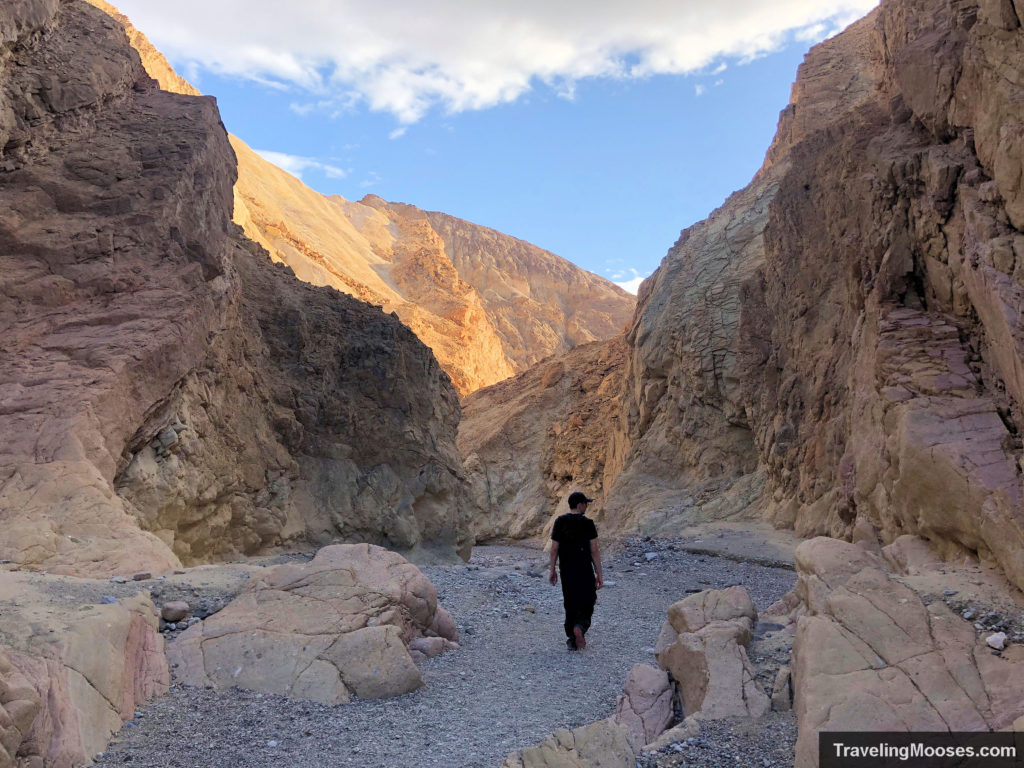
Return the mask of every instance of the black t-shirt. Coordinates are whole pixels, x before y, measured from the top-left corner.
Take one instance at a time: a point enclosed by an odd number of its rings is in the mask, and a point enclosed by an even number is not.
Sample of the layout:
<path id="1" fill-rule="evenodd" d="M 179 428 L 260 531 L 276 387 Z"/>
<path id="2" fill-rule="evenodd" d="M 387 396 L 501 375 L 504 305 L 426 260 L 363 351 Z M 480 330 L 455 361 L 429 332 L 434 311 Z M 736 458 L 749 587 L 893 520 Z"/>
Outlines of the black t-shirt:
<path id="1" fill-rule="evenodd" d="M 557 518 L 552 531 L 551 538 L 558 543 L 558 557 L 561 571 L 593 573 L 592 558 L 590 547 L 590 541 L 597 538 L 598 534 L 594 521 L 582 514 L 568 513 Z"/>

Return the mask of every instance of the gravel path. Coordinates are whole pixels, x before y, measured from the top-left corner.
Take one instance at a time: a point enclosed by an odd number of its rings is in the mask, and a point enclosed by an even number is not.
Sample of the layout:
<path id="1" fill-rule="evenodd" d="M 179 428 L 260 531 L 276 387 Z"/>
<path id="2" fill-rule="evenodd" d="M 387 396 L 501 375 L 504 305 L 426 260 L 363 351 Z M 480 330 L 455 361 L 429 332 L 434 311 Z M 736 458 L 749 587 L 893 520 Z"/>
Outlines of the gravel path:
<path id="1" fill-rule="evenodd" d="M 545 553 L 521 547 L 484 546 L 476 548 L 469 565 L 423 567 L 460 628 L 462 648 L 422 663 L 425 686 L 412 694 L 389 700 L 355 702 L 334 708 L 241 690 L 217 691 L 176 686 L 126 725 L 97 764 L 148 768 L 243 768 L 273 766 L 296 768 L 432 766 L 497 768 L 508 753 L 541 740 L 558 727 L 572 728 L 611 716 L 629 668 L 637 662 L 653 662 L 652 649 L 669 605 L 690 592 L 742 583 L 762 610 L 793 586 L 793 571 L 680 551 L 672 542 L 632 542 L 606 557 L 605 578 L 585 653 L 569 653 L 564 646 L 560 589 L 547 584 Z"/>

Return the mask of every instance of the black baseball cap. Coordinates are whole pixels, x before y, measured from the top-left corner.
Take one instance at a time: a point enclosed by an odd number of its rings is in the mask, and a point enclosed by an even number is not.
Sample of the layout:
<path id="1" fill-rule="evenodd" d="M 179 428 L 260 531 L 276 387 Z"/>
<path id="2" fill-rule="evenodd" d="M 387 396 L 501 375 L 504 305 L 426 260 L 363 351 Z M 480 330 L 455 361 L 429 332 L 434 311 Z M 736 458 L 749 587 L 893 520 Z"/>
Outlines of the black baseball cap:
<path id="1" fill-rule="evenodd" d="M 585 502 L 589 503 L 594 501 L 594 499 L 588 497 L 584 494 L 580 492 L 573 492 L 568 498 L 568 504 L 570 508 L 575 508 L 580 503 Z"/>

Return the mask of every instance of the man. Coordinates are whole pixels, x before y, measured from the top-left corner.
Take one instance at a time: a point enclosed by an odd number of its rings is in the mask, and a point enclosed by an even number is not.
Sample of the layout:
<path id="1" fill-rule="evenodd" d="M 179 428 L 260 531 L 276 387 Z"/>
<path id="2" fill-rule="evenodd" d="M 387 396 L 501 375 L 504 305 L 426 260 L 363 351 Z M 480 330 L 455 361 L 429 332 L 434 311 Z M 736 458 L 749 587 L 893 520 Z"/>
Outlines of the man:
<path id="1" fill-rule="evenodd" d="M 571 512 L 557 518 L 552 531 L 549 580 L 552 585 L 557 584 L 559 578 L 555 568 L 557 560 L 561 574 L 565 614 L 566 645 L 571 650 L 582 650 L 586 648 L 585 634 L 590 626 L 596 598 L 596 590 L 603 588 L 603 576 L 596 527 L 593 521 L 585 516 L 588 504 L 594 500 L 579 492 L 574 492 L 567 498 Z"/>

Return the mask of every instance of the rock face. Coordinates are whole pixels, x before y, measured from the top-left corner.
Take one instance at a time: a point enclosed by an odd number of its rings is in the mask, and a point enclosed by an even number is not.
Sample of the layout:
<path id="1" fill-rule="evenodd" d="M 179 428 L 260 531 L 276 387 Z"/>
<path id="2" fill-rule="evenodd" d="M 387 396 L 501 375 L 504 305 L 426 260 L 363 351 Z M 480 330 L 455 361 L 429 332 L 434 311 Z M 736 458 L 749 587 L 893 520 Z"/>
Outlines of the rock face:
<path id="1" fill-rule="evenodd" d="M 1015 262 L 1021 249 L 1021 121 L 1019 72 L 1024 61 L 1024 37 L 1010 3 L 927 4 L 911 1 L 887 3 L 858 27 L 858 36 L 835 45 L 858 43 L 861 70 L 871 74 L 873 96 L 808 133 L 790 154 L 791 169 L 772 204 L 768 256 L 743 305 L 750 416 L 771 489 L 770 517 L 803 533 L 849 536 L 858 514 L 879 528 L 887 541 L 907 532 L 929 538 L 948 555 L 970 552 L 997 562 L 1018 585 L 1024 584 L 1024 522 L 1020 491 L 1020 275 Z M 784 113 L 783 125 L 799 120 L 801 102 L 816 96 L 797 82 L 793 114 Z"/>
<path id="2" fill-rule="evenodd" d="M 388 203 L 373 194 L 358 202 L 319 194 L 261 157 L 237 137 L 230 137 L 238 162 L 234 217 L 249 238 L 263 246 L 274 260 L 289 265 L 300 279 L 315 285 L 326 285 L 397 314 L 431 349 L 462 395 L 502 380 L 548 356 L 594 340 L 612 338 L 626 325 L 636 300 L 615 285 L 533 245 L 482 226 L 401 203 Z M 122 22 L 147 71 L 166 91 L 199 96 L 199 91 L 181 78 L 141 32 L 104 0 L 86 0 Z"/>
<path id="3" fill-rule="evenodd" d="M 83 765 L 106 746 L 109 737 L 133 716 L 137 707 L 168 689 L 169 675 L 155 608 L 145 593 L 113 605 L 68 606 L 63 591 L 68 585 L 56 580 L 34 584 L 23 575 L 0 573 L 0 602 L 5 620 L 0 628 L 0 767 L 41 766 L 67 768 Z"/>
<path id="4" fill-rule="evenodd" d="M 223 610 L 185 631 L 167 652 L 177 681 L 194 686 L 241 687 L 334 705 L 347 702 L 352 695 L 362 698 L 383 698 L 409 692 L 423 684 L 407 645 L 425 636 L 449 645 L 459 638 L 453 620 L 437 602 L 436 589 L 418 569 L 398 555 L 381 548 L 363 544 L 326 546 L 309 564 L 279 566 L 249 584 L 246 591 Z"/>
<path id="5" fill-rule="evenodd" d="M 907 533 L 927 538 L 947 557 L 970 555 L 998 564 L 1018 586 L 1024 585 L 1024 507 L 1020 475 L 1024 336 L 1021 327 L 1024 188 L 1024 114 L 1021 110 L 1024 44 L 1019 7 L 1006 0 L 961 3 L 889 0 L 873 13 L 808 53 L 761 172 L 705 221 L 685 231 L 656 274 L 643 285 L 626 346 L 622 389 L 606 392 L 605 402 L 620 415 L 605 440 L 575 448 L 577 465 L 587 460 L 603 467 L 600 492 L 605 528 L 669 533 L 709 518 L 761 514 L 802 534 L 853 538 L 858 521 L 878 529 L 887 543 Z M 540 480 L 525 476 L 500 486 L 539 487 L 549 480 L 548 467 L 528 453 L 517 454 L 497 435 L 487 446 L 471 445 L 479 458 L 473 473 L 499 462 L 539 470 Z M 516 532 L 521 501 L 507 491 L 492 494 L 495 527 Z M 516 415 L 540 436 L 565 409 L 546 402 L 541 410 Z M 467 408 L 466 433 L 480 433 L 473 410 Z M 533 504 L 552 503 L 533 493 Z"/>
<path id="6" fill-rule="evenodd" d="M 596 342 L 576 348 L 564 357 L 548 360 L 511 379 L 478 392 L 465 399 L 458 443 L 471 484 L 474 532 L 478 539 L 531 536 L 551 525 L 555 516 L 565 511 L 564 500 L 569 492 L 581 487 L 589 492 L 602 486 L 605 470 L 603 446 L 608 436 L 608 422 L 617 416 L 615 395 L 621 385 L 625 348 L 621 338 L 606 343 Z"/>
<path id="7" fill-rule="evenodd" d="M 918 595 L 886 573 L 882 559 L 851 543 L 818 537 L 799 546 L 797 553 L 799 607 L 793 666 L 795 705 L 799 726 L 796 765 L 801 768 L 817 766 L 818 730 L 927 731 L 977 731 L 1006 729 L 1024 714 L 1024 657 L 1019 646 L 1003 656 L 995 656 L 970 623 L 953 614 L 942 601 L 923 602 Z"/>
<path id="8" fill-rule="evenodd" d="M 64 574 L 163 572 L 185 562 L 256 551 L 291 541 L 326 542 L 339 537 L 380 542 L 408 551 L 434 547 L 447 552 L 468 546 L 464 479 L 453 436 L 460 415 L 457 394 L 427 348 L 393 317 L 334 291 L 302 284 L 283 266 L 275 266 L 231 224 L 235 161 L 212 100 L 164 92 L 147 76 L 118 22 L 85 2 L 28 1 L 0 8 L 0 202 L 6 214 L 0 228 L 0 329 L 0 434 L 0 517 L 4 530 L 0 558 Z"/>
<path id="9" fill-rule="evenodd" d="M 685 715 L 689 716 L 699 712 L 702 719 L 715 719 L 727 717 L 762 717 L 769 709 L 771 701 L 755 680 L 755 672 L 746 654 L 757 618 L 757 612 L 745 588 L 737 586 L 722 590 L 709 590 L 691 596 L 672 605 L 656 650 L 659 665 L 670 673 L 677 684 Z"/>
<path id="10" fill-rule="evenodd" d="M 264 245 L 275 259 L 290 265 L 299 277 L 317 285 L 328 285 L 396 313 L 433 351 L 462 395 L 504 379 L 551 354 L 565 352 L 576 345 L 613 336 L 626 324 L 636 301 L 613 284 L 528 243 L 460 219 L 369 196 L 358 202 L 318 194 L 294 177 L 269 164 L 237 139 L 232 139 L 239 161 L 235 218 L 251 238 Z"/>

